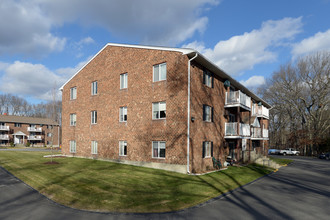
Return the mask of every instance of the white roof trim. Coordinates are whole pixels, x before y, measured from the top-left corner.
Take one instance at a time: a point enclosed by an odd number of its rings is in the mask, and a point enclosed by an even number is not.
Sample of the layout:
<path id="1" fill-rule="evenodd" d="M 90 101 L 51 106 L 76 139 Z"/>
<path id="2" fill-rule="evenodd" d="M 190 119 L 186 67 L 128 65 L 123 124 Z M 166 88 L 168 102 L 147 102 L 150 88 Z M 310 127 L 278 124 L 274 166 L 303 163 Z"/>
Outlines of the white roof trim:
<path id="1" fill-rule="evenodd" d="M 27 135 L 20 131 L 17 132 L 12 135 L 19 136 L 27 136 Z"/>
<path id="2" fill-rule="evenodd" d="M 66 82 L 58 89 L 62 91 L 65 85 L 73 78 L 83 69 L 100 53 L 108 46 L 128 47 L 132 48 L 149 49 L 154 50 L 158 50 L 171 51 L 180 52 L 184 55 L 194 52 L 198 53 L 197 51 L 189 48 L 173 48 L 167 47 L 153 46 L 139 45 L 121 44 L 112 43 L 108 43 L 95 55 L 83 66 Z"/>

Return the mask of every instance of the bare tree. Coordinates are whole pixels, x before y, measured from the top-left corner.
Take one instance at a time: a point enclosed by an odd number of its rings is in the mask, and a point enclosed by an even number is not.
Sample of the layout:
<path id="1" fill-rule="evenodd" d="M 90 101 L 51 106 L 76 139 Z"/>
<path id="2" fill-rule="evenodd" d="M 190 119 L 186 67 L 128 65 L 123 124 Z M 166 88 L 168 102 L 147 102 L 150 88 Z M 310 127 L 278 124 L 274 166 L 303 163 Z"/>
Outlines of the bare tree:
<path id="1" fill-rule="evenodd" d="M 279 71 L 273 73 L 272 77 L 263 88 L 259 88 L 259 93 L 261 93 L 264 99 L 274 106 L 270 120 L 270 127 L 272 130 L 272 144 L 277 144 L 282 141 L 281 144 L 301 147 L 306 153 L 306 146 L 309 145 L 313 151 L 317 150 L 320 143 L 329 136 L 330 125 L 329 110 L 330 98 L 330 52 L 320 52 L 315 54 L 300 58 L 294 63 L 289 63 L 280 67 Z"/>

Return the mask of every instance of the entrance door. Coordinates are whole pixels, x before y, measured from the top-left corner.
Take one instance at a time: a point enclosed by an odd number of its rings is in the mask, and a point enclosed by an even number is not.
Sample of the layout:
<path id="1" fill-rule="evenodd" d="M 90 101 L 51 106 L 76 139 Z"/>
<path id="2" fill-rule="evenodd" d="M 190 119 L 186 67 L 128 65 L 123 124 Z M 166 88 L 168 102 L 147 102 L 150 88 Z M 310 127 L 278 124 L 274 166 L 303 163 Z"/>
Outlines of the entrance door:
<path id="1" fill-rule="evenodd" d="M 22 136 L 15 136 L 14 139 L 14 144 L 23 144 L 23 140 Z"/>
<path id="2" fill-rule="evenodd" d="M 235 154 L 236 154 L 235 150 L 236 146 L 235 142 L 229 142 L 229 157 L 230 155 L 232 159 L 236 159 Z"/>

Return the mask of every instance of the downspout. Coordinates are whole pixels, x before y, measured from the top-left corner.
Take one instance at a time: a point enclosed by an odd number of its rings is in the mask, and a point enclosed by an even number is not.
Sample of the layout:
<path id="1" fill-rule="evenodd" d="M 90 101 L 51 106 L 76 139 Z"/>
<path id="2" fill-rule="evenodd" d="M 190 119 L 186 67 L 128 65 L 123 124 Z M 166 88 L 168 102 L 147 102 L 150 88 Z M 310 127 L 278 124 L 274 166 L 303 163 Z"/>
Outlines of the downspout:
<path id="1" fill-rule="evenodd" d="M 190 85 L 191 79 L 190 75 L 191 75 L 190 71 L 191 65 L 191 61 L 195 59 L 198 55 L 197 51 L 195 55 L 193 58 L 189 59 L 188 64 L 188 101 L 187 108 L 188 106 L 187 115 L 187 173 L 190 173 L 189 162 L 190 164 L 190 154 L 189 156 L 190 148 Z"/>

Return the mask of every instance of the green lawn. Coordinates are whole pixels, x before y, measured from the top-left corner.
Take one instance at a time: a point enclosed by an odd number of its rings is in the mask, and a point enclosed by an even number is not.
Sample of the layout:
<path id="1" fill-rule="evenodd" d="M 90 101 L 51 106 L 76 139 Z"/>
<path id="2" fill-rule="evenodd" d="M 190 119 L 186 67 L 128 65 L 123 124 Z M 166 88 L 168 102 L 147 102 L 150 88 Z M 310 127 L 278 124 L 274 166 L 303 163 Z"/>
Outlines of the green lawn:
<path id="1" fill-rule="evenodd" d="M 252 181 L 272 171 L 258 166 L 236 167 L 230 167 L 226 170 L 205 175 L 198 176 L 181 174 L 172 172 L 126 165 L 108 162 L 87 159 L 71 158 L 54 158 L 59 164 L 55 165 L 43 164 L 51 159 L 41 157 L 48 152 L 22 152 L 0 151 L 0 165 L 2 166 L 28 184 L 56 202 L 72 207 L 80 209 L 105 211 L 128 212 L 161 212 L 177 210 L 192 206 L 201 203 L 228 191 Z"/>
<path id="2" fill-rule="evenodd" d="M 282 166 L 284 166 L 294 161 L 290 159 L 278 158 L 272 157 L 270 156 L 269 158 L 278 164 Z"/>

